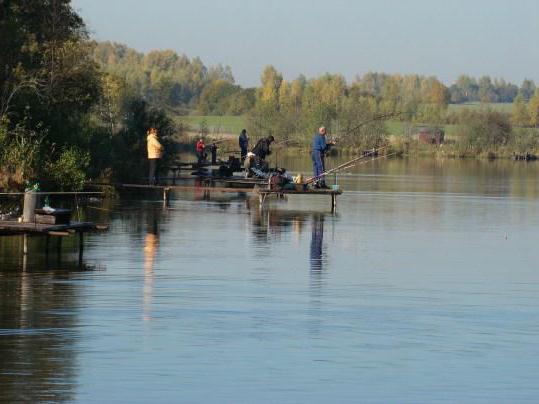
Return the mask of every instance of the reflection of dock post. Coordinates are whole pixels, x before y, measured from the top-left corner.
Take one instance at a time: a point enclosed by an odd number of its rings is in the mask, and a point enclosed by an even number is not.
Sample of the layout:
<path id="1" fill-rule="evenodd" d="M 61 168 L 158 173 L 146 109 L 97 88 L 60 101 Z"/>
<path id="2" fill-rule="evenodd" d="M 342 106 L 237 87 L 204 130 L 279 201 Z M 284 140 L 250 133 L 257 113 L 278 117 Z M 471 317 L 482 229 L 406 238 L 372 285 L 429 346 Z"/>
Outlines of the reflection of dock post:
<path id="1" fill-rule="evenodd" d="M 58 260 L 60 260 L 62 251 L 62 236 L 58 236 L 57 239 L 57 252 Z"/>
<path id="2" fill-rule="evenodd" d="M 84 243 L 84 234 L 81 230 L 81 232 L 79 232 L 79 266 L 82 266 L 83 261 Z"/>
<path id="3" fill-rule="evenodd" d="M 331 204 L 331 213 L 335 213 L 336 212 L 337 204 L 337 195 L 336 193 L 332 193 L 331 198 L 332 199 Z"/>
<path id="4" fill-rule="evenodd" d="M 260 192 L 259 195 L 259 208 L 262 209 L 264 209 L 263 208 L 267 194 Z"/>
<path id="5" fill-rule="evenodd" d="M 170 190 L 170 188 L 166 187 L 164 188 L 163 189 L 163 205 L 165 208 L 169 206 Z"/>
<path id="6" fill-rule="evenodd" d="M 25 233 L 23 237 L 23 254 L 26 256 L 28 253 L 28 235 Z"/>
<path id="7" fill-rule="evenodd" d="M 49 256 L 49 251 L 50 239 L 50 235 L 48 234 L 46 234 L 45 239 L 45 259 L 47 264 L 48 264 Z"/>

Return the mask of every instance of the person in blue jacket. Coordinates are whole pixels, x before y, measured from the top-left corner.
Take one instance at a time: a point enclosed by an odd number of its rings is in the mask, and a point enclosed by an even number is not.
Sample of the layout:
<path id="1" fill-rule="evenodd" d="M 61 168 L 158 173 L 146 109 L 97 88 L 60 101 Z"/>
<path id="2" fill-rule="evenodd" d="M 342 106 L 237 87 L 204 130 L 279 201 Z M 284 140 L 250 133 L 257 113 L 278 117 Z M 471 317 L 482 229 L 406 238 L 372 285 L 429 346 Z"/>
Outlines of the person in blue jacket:
<path id="1" fill-rule="evenodd" d="M 314 183 L 315 188 L 328 188 L 325 182 L 325 176 L 321 175 L 325 172 L 325 162 L 324 157 L 330 146 L 334 145 L 335 143 L 326 141 L 326 127 L 320 127 L 318 133 L 315 134 L 313 139 L 312 148 L 313 176 L 317 178 Z"/>

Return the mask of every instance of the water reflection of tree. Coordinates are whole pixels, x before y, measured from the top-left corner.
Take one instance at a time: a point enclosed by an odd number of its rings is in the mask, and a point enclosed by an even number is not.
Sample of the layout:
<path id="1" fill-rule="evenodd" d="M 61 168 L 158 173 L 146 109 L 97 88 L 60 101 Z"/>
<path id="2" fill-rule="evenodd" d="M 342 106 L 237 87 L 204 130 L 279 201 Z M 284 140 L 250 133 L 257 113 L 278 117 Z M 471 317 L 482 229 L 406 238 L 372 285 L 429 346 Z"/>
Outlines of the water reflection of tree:
<path id="1" fill-rule="evenodd" d="M 75 345 L 78 338 L 76 328 L 80 294 L 78 283 L 72 281 L 73 272 L 64 263 L 64 269 L 55 271 L 42 272 L 0 271 L 0 312 L 0 402 L 69 401 L 74 400 L 73 391 L 77 374 L 76 353 Z M 78 262 L 71 269 L 78 270 Z"/>

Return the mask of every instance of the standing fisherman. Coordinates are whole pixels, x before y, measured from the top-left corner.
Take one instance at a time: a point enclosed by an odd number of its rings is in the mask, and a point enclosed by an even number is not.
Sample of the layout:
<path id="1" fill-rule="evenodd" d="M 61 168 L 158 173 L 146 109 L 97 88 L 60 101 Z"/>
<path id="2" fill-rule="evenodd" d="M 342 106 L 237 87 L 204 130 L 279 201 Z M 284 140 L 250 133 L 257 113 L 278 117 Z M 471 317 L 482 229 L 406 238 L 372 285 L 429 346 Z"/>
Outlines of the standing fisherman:
<path id="1" fill-rule="evenodd" d="M 248 137 L 246 129 L 243 129 L 240 134 L 239 137 L 239 145 L 241 152 L 241 161 L 244 161 L 247 155 L 249 142 L 249 137 Z"/>
<path id="2" fill-rule="evenodd" d="M 218 164 L 217 163 L 217 153 L 218 147 L 215 142 L 208 146 L 211 154 L 211 161 L 212 165 Z"/>
<path id="3" fill-rule="evenodd" d="M 199 165 L 206 160 L 206 156 L 205 149 L 206 147 L 202 138 L 200 138 L 197 142 L 195 147 L 196 149 L 196 153 L 198 160 L 198 165 Z"/>
<path id="4" fill-rule="evenodd" d="M 158 170 L 159 160 L 162 158 L 163 148 L 162 144 L 159 141 L 157 135 L 157 128 L 150 128 L 147 133 L 147 149 L 149 165 L 149 178 L 148 180 L 150 185 L 156 185 L 158 182 Z"/>
<path id="5" fill-rule="evenodd" d="M 335 144 L 335 142 L 326 142 L 326 127 L 320 127 L 318 133 L 315 134 L 313 139 L 312 148 L 313 174 L 316 180 L 314 184 L 315 188 L 323 188 L 327 189 L 328 187 L 325 182 L 325 176 L 321 175 L 325 172 L 325 153 L 328 151 L 329 147 Z"/>

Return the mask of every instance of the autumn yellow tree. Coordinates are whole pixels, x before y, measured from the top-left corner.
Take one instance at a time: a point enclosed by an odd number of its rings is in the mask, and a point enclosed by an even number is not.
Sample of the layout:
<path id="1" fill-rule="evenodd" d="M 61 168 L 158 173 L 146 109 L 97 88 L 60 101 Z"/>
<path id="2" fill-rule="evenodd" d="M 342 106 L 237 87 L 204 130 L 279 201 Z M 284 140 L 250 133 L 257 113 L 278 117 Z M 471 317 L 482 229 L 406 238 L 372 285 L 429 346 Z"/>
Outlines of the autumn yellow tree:
<path id="1" fill-rule="evenodd" d="M 261 86 L 259 90 L 259 100 L 264 103 L 268 103 L 277 107 L 279 100 L 279 91 L 283 77 L 272 65 L 268 65 L 264 70 L 261 76 Z"/>
<path id="2" fill-rule="evenodd" d="M 539 127 L 539 90 L 538 88 L 535 92 L 533 97 L 531 98 L 528 106 L 530 118 L 530 124 L 535 127 Z"/>
<path id="3" fill-rule="evenodd" d="M 530 117 L 526 103 L 522 94 L 518 94 L 515 98 L 513 104 L 511 114 L 511 123 L 515 126 L 528 126 L 530 122 Z"/>

